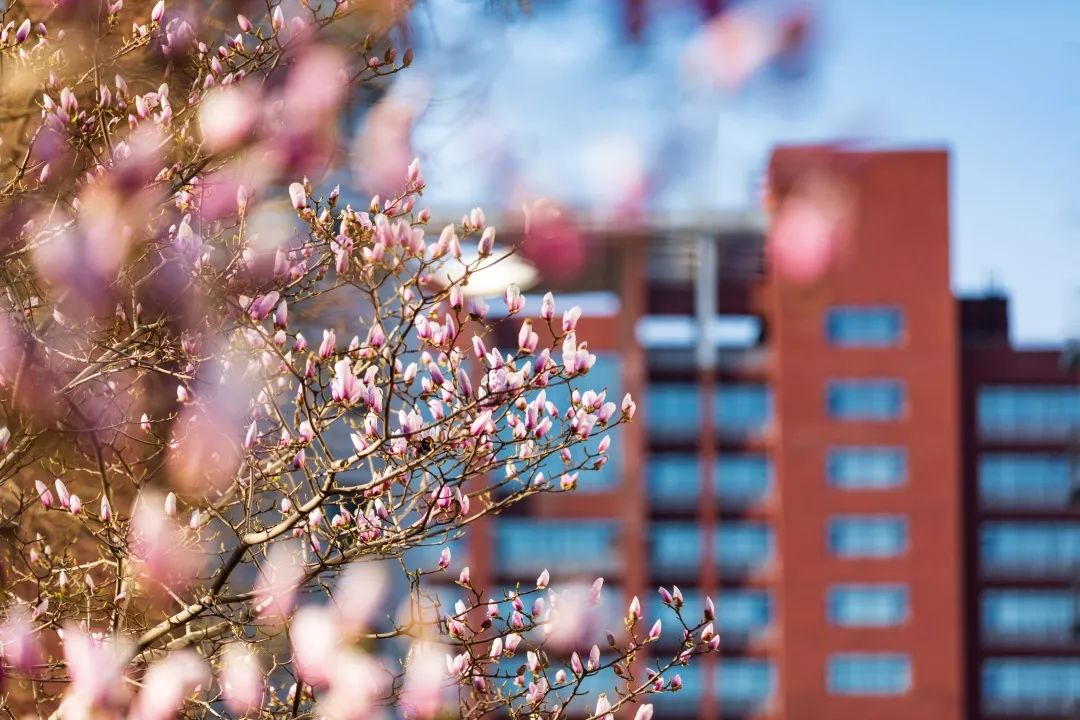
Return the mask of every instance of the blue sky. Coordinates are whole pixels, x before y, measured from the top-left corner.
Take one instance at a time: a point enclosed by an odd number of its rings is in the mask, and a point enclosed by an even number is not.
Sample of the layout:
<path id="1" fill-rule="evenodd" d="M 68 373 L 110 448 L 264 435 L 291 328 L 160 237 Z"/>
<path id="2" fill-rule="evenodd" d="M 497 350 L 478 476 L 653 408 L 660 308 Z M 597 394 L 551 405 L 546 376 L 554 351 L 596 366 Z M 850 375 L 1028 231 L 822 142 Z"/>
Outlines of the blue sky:
<path id="1" fill-rule="evenodd" d="M 749 207 L 770 147 L 785 142 L 861 139 L 887 146 L 947 146 L 952 153 L 953 279 L 958 292 L 978 292 L 993 283 L 1011 296 L 1014 339 L 1034 345 L 1080 334 L 1080 46 L 1080 2 L 1044 0 L 1037 3 L 1000 0 L 822 0 L 817 3 L 818 39 L 810 75 L 798 85 L 760 76 L 737 96 L 721 96 L 689 85 L 678 69 L 679 52 L 698 20 L 671 0 L 640 46 L 628 43 L 621 33 L 616 0 L 549 0 L 529 19 L 492 9 L 477 0 L 429 0 L 417 22 L 421 48 L 418 72 L 394 91 L 420 98 L 425 109 L 415 135 L 437 207 L 508 200 L 504 178 L 508 167 L 532 193 L 603 206 L 637 167 L 663 171 L 665 191 L 652 200 L 659 209 L 708 213 Z M 753 3 L 765 12 L 782 4 Z"/>

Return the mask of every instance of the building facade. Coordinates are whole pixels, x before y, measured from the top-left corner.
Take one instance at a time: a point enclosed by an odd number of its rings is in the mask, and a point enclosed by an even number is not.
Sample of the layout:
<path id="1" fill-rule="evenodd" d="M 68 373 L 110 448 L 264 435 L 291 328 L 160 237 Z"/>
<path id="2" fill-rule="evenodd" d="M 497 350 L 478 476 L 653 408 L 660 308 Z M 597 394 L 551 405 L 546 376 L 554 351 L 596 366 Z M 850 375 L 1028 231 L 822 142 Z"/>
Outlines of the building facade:
<path id="1" fill-rule="evenodd" d="M 1080 427 L 1080 389 L 1055 352 L 1021 352 L 1010 348 L 1002 298 L 958 301 L 950 289 L 948 159 L 946 151 L 864 152 L 795 147 L 775 152 L 769 171 L 770 200 L 776 208 L 825 187 L 839 212 L 827 256 L 813 276 L 786 276 L 778 259 L 766 253 L 767 222 L 753 216 L 712 219 L 693 225 L 587 232 L 588 277 L 544 279 L 586 302 L 578 333 L 600 357 L 589 384 L 639 398 L 639 420 L 616 432 L 617 456 L 573 493 L 536 497 L 512 513 L 480 523 L 465 547 L 477 586 L 500 586 L 547 567 L 563 575 L 604 576 L 616 615 L 635 594 L 658 612 L 657 585 L 679 585 L 693 615 L 706 595 L 715 600 L 721 655 L 683 669 L 684 690 L 655 700 L 661 718 L 757 717 L 793 720 L 1066 717 L 1080 697 L 1080 642 L 1073 641 L 1080 551 L 1080 513 L 1072 511 L 1070 444 Z M 665 635 L 656 652 L 675 648 L 679 637 Z"/>

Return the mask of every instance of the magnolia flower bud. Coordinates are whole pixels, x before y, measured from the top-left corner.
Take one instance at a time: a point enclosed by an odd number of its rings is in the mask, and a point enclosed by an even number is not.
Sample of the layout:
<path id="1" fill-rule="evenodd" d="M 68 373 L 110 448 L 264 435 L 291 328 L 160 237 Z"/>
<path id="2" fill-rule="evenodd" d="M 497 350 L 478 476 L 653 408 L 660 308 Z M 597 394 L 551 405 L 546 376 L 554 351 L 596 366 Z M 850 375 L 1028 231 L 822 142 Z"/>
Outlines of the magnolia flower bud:
<path id="1" fill-rule="evenodd" d="M 42 480 L 35 480 L 35 489 L 38 493 L 40 502 L 45 509 L 51 508 L 54 502 L 54 499 L 51 491 Z"/>
<path id="2" fill-rule="evenodd" d="M 253 28 L 253 24 L 246 16 L 242 14 L 237 14 L 237 22 L 239 27 L 242 32 L 248 33 L 252 32 Z"/>
<path id="3" fill-rule="evenodd" d="M 576 676 L 580 676 L 584 674 L 584 668 L 581 660 L 577 652 L 573 652 L 570 660 L 571 668 Z"/>
<path id="4" fill-rule="evenodd" d="M 544 569 L 538 577 L 536 581 L 536 585 L 537 589 L 546 589 L 550 581 L 550 575 L 548 570 Z"/>
<path id="5" fill-rule="evenodd" d="M 61 506 L 67 510 L 70 506 L 70 499 L 71 495 L 62 479 L 57 478 L 54 482 L 54 486 Z"/>
<path id="6" fill-rule="evenodd" d="M 169 492 L 164 501 L 164 511 L 167 517 L 174 518 L 177 516 L 177 498 L 174 492 Z"/>
<path id="7" fill-rule="evenodd" d="M 653 704 L 645 704 L 639 707 L 635 715 L 634 720 L 652 720 L 653 714 Z"/>
<path id="8" fill-rule="evenodd" d="M 658 588 L 658 593 L 661 598 L 662 602 L 667 605 L 671 605 L 673 603 L 673 599 L 672 595 L 666 588 L 662 586 Z"/>
<path id="9" fill-rule="evenodd" d="M 600 651 L 598 646 L 594 644 L 590 650 L 589 657 L 586 667 L 591 671 L 597 669 L 600 664 Z"/>
<path id="10" fill-rule="evenodd" d="M 302 183 L 294 182 L 289 185 L 289 195 L 294 209 L 299 210 L 308 207 L 307 195 Z M 281 11 L 280 7 L 275 10 Z"/>
<path id="11" fill-rule="evenodd" d="M 152 428 L 150 418 L 147 413 L 143 413 L 140 419 L 140 425 L 141 429 L 145 432 L 150 432 Z"/>
<path id="12" fill-rule="evenodd" d="M 550 320 L 553 318 L 555 310 L 555 302 L 553 294 L 551 292 L 547 292 L 542 299 L 541 305 L 540 316 L 545 320 Z"/>
<path id="13" fill-rule="evenodd" d="M 165 4 L 164 0 L 159 0 L 154 6 L 151 13 L 151 20 L 156 23 L 160 23 L 163 18 L 165 9 Z"/>
<path id="14" fill-rule="evenodd" d="M 573 332 L 576 328 L 577 323 L 581 315 L 582 311 L 579 306 L 573 306 L 563 313 L 562 326 L 563 332 Z"/>
<path id="15" fill-rule="evenodd" d="M 451 552 L 449 547 L 444 547 L 440 554 L 438 565 L 439 569 L 446 569 L 450 565 L 451 561 Z"/>
<path id="16" fill-rule="evenodd" d="M 272 13 L 271 24 L 274 31 L 279 32 L 285 24 L 285 20 L 282 8 L 279 4 L 274 9 Z"/>
<path id="17" fill-rule="evenodd" d="M 25 41 L 29 35 L 31 30 L 31 21 L 27 18 L 21 23 L 16 32 L 15 37 L 16 43 L 21 43 Z"/>
<path id="18" fill-rule="evenodd" d="M 107 497 L 103 495 L 101 499 L 99 516 L 102 522 L 107 523 L 112 520 L 112 509 Z"/>
<path id="19" fill-rule="evenodd" d="M 467 586 L 470 584 L 471 576 L 470 570 L 469 566 L 464 566 L 459 574 L 458 583 L 459 584 Z"/>
<path id="20" fill-rule="evenodd" d="M 72 515 L 81 515 L 83 507 L 81 500 L 77 494 L 72 494 L 69 498 L 68 505 Z"/>
<path id="21" fill-rule="evenodd" d="M 521 310 L 524 306 L 524 299 L 521 295 L 519 285 L 512 283 L 506 287 L 504 298 L 508 312 L 512 314 Z"/>
<path id="22" fill-rule="evenodd" d="M 588 598 L 589 604 L 594 606 L 599 603 L 604 582 L 604 577 L 599 577 L 592 584 L 588 592 Z"/>
<path id="23" fill-rule="evenodd" d="M 651 640 L 655 640 L 659 638 L 661 634 L 662 630 L 662 622 L 658 618 L 651 628 L 648 634 L 648 638 Z"/>
<path id="24" fill-rule="evenodd" d="M 478 242 L 477 251 L 480 257 L 486 257 L 492 253 L 495 237 L 495 228 L 491 227 L 487 227 L 483 232 L 479 241 Z"/>

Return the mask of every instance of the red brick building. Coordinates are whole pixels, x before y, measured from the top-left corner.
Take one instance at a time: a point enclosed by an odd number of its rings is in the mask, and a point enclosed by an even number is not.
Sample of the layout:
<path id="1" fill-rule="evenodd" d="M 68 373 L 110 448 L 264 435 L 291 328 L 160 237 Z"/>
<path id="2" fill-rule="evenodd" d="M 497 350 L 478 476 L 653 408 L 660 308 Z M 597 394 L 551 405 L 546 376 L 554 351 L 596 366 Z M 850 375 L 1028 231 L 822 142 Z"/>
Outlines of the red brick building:
<path id="1" fill-rule="evenodd" d="M 1072 509 L 1072 443 L 1080 429 L 1078 374 L 1061 369 L 1060 352 L 1022 352 L 1010 348 L 1004 299 L 956 300 L 950 286 L 948 154 L 944 151 L 865 152 L 793 147 L 773 154 L 769 183 L 776 224 L 791 200 L 809 198 L 829 211 L 827 258 L 796 278 L 765 239 L 771 222 L 755 216 L 712 218 L 684 225 L 586 233 L 587 276 L 547 279 L 541 284 L 579 295 L 587 310 L 578 330 L 600 357 L 593 382 L 639 397 L 641 414 L 615 438 L 621 454 L 573 494 L 539 498 L 529 506 L 477 528 L 467 546 L 474 582 L 499 584 L 545 567 L 585 577 L 603 573 L 618 606 L 635 594 L 652 602 L 657 585 L 679 584 L 692 608 L 706 594 L 716 602 L 723 656 L 685 670 L 685 691 L 656 701 L 659 717 L 754 717 L 793 720 L 957 720 L 961 718 L 1066 717 L 1080 697 L 1080 644 L 1073 637 L 1080 549 L 1080 513 Z"/>

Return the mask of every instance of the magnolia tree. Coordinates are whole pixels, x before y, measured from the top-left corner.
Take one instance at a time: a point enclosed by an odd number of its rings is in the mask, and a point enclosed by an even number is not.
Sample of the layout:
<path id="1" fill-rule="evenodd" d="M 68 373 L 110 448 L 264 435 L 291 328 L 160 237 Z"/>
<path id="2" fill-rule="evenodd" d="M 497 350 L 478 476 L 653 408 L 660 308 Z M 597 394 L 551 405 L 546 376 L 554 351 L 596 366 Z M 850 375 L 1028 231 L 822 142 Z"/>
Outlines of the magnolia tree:
<path id="1" fill-rule="evenodd" d="M 496 272 L 509 255 L 477 208 L 452 225 L 429 232 L 419 163 L 403 168 L 400 192 L 355 207 L 306 179 L 332 171 L 340 154 L 338 128 L 349 101 L 412 62 L 389 44 L 401 9 L 378 2 L 195 3 L 54 0 L 6 3 L 0 40 L 3 92 L 0 181 L 3 312 L 0 322 L 0 521 L 2 529 L 1 705 L 12 715 L 77 718 L 437 716 L 652 716 L 651 697 L 680 688 L 679 667 L 718 647 L 709 600 L 702 617 L 684 617 L 679 590 L 660 591 L 679 636 L 665 655 L 654 651 L 663 626 L 634 599 L 599 646 L 593 645 L 592 608 L 600 603 L 603 579 L 577 594 L 547 574 L 510 588 L 479 588 L 451 555 L 449 544 L 476 523 L 538 493 L 573 492 L 579 475 L 605 463 L 610 429 L 634 418 L 635 404 L 587 384 L 594 357 L 576 333 L 578 308 L 558 308 L 550 295 L 521 322 L 515 347 L 495 347 L 486 303 L 469 292 L 478 274 Z M 508 286 L 499 323 L 527 316 L 522 295 Z M 462 600 L 443 608 L 431 582 L 457 583 Z M 587 693 L 602 672 L 612 679 L 607 693 Z"/>

